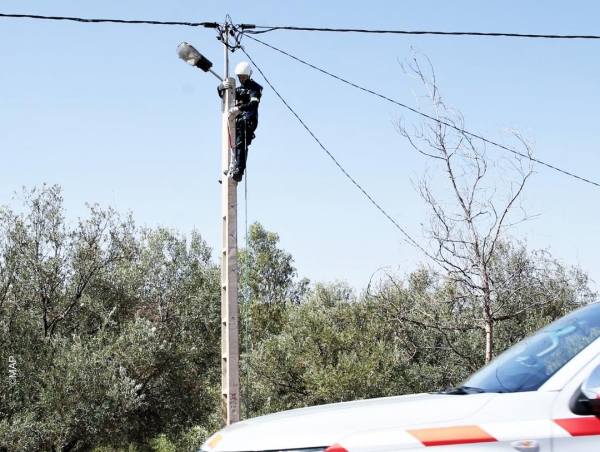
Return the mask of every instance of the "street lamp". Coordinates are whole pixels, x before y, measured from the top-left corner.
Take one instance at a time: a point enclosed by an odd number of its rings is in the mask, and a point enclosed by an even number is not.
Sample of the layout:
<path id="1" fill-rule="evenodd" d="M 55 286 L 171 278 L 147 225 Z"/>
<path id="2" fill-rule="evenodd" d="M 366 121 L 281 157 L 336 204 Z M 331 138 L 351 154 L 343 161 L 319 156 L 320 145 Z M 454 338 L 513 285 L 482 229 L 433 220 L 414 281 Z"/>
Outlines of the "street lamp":
<path id="1" fill-rule="evenodd" d="M 211 69 L 213 64 L 196 49 L 193 46 L 186 42 L 182 42 L 177 49 L 177 53 L 180 59 L 181 59 L 190 65 L 201 69 L 205 72 L 210 72 L 214 75 L 220 80 L 223 79 Z"/>
<path id="2" fill-rule="evenodd" d="M 239 379 L 238 299 L 237 216 L 237 183 L 228 177 L 223 177 L 221 190 L 222 210 L 221 218 L 222 222 L 221 235 L 222 239 L 221 292 L 222 366 L 222 395 L 221 399 L 222 417 L 222 424 L 227 425 L 239 421 L 240 388 Z M 225 60 L 224 73 L 230 84 L 230 88 L 225 90 L 222 97 L 222 166 L 221 171 L 227 173 L 233 159 L 230 147 L 235 144 L 235 129 L 234 119 L 229 117 L 228 113 L 233 105 L 235 86 L 235 78 L 228 78 L 228 43 L 229 25 L 225 24 L 220 30 L 221 34 L 221 40 L 225 46 Z M 190 44 L 183 42 L 177 47 L 177 55 L 184 61 L 190 65 L 211 73 L 220 80 L 224 80 L 211 69 L 212 63 Z"/>

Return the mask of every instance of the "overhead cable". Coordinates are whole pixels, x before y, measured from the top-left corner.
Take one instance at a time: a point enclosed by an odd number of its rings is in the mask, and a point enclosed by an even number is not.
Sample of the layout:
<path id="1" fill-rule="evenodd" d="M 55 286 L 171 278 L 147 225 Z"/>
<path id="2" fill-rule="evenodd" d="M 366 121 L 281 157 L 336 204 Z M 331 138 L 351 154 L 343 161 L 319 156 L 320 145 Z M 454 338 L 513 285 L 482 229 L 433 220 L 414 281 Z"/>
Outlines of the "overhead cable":
<path id="1" fill-rule="evenodd" d="M 306 124 L 283 98 L 267 78 L 263 72 L 248 54 L 243 45 L 240 48 L 254 66 L 256 68 L 273 91 L 307 131 L 317 143 L 327 154 L 335 164 L 350 181 L 360 190 L 379 211 L 383 213 L 406 238 L 406 240 L 417 248 L 430 258 L 434 258 L 430 254 L 417 243 L 378 203 L 354 180 L 329 151 L 314 134 Z"/>
<path id="2" fill-rule="evenodd" d="M 575 178 L 587 183 L 600 187 L 600 184 L 566 171 L 508 147 L 490 140 L 480 135 L 468 131 L 450 123 L 432 117 L 416 109 L 373 91 L 358 85 L 313 65 L 284 51 L 262 41 L 252 36 L 247 37 L 289 57 L 305 65 L 336 79 L 344 83 L 393 103 L 421 116 L 456 130 L 461 133 L 472 137 L 525 158 L 571 177 Z"/>
<path id="3" fill-rule="evenodd" d="M 588 39 L 593 40 L 600 39 L 599 35 L 571 35 L 539 34 L 492 32 L 474 32 L 401 30 L 384 30 L 362 29 L 305 27 L 285 26 L 261 26 L 245 24 L 238 25 L 246 34 L 261 34 L 279 30 L 294 31 L 326 32 L 349 33 L 378 34 L 421 35 L 462 36 L 497 37 L 535 38 L 554 39 Z M 166 21 L 131 20 L 109 19 L 90 19 L 71 17 L 34 15 L 24 14 L 10 14 L 0 13 L 0 17 L 11 18 L 24 18 L 44 20 L 52 20 L 73 21 L 85 23 L 109 23 L 132 24 L 168 25 L 217 28 L 218 23 L 212 22 L 188 22 Z"/>
<path id="4" fill-rule="evenodd" d="M 109 23 L 132 24 L 166 25 L 171 25 L 195 27 L 217 28 L 219 24 L 212 22 L 202 22 L 198 23 L 190 22 L 180 22 L 158 21 L 132 20 L 108 19 L 88 19 L 72 17 L 50 16 L 15 14 L 6 14 L 0 13 L 0 17 L 13 18 L 25 18 L 47 20 L 72 21 L 86 23 Z"/>
<path id="5" fill-rule="evenodd" d="M 255 25 L 256 31 L 247 31 L 248 34 L 261 34 L 279 30 L 296 31 L 326 32 L 349 33 L 378 34 L 424 35 L 462 36 L 476 36 L 499 37 L 534 38 L 557 39 L 600 39 L 600 36 L 594 35 L 564 35 L 542 34 L 525 34 L 513 33 L 491 32 L 455 32 L 433 31 L 417 31 L 395 30 L 381 30 L 359 29 L 333 28 L 304 27 L 284 26 L 261 26 Z"/>

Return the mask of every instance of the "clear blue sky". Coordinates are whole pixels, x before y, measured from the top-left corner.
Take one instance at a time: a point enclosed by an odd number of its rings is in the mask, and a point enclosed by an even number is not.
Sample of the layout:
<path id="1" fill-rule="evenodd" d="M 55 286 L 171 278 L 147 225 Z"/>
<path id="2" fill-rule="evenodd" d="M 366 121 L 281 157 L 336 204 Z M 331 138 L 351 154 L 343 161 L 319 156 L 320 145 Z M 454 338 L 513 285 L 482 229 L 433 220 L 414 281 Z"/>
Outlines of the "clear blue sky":
<path id="1" fill-rule="evenodd" d="M 0 18 L 0 149 L 1 155 L 0 204 L 12 203 L 13 191 L 46 183 L 61 184 L 70 221 L 85 214 L 84 202 L 115 206 L 121 212 L 132 211 L 138 225 L 173 227 L 187 234 L 196 227 L 215 251 L 220 245 L 220 105 L 213 76 L 187 66 L 176 57 L 175 49 L 182 40 L 192 43 L 214 62 L 216 72 L 222 72 L 223 50 L 213 30 L 178 26 L 100 24 Z M 431 59 L 446 102 L 464 113 L 467 130 L 496 138 L 493 132 L 504 125 L 530 129 L 537 142 L 537 159 L 600 183 L 598 136 L 600 41 L 467 37 L 337 34 L 278 31 L 260 36 L 262 40 L 358 84 L 414 107 L 419 86 L 402 73 L 399 63 L 408 58 L 414 45 Z M 251 145 L 248 172 L 248 222 L 258 221 L 281 236 L 281 246 L 293 255 L 300 275 L 315 281 L 347 280 L 360 289 L 381 266 L 404 273 L 414 270 L 423 259 L 395 228 L 341 173 L 255 71 L 255 79 L 265 86 L 256 141 Z M 600 3 L 589 1 L 372 0 L 368 2 L 351 0 L 141 1 L 5 0 L 0 3 L 0 13 L 115 19 L 198 22 L 223 22 L 228 13 L 234 22 L 278 26 L 599 35 Z M 402 115 L 409 123 L 419 119 L 402 108 L 333 80 L 247 39 L 242 43 L 270 81 L 348 172 L 414 239 L 421 240 L 420 224 L 426 210 L 411 183 L 423 172 L 427 164 L 396 131 L 393 121 Z M 538 165 L 523 196 L 540 217 L 514 230 L 513 235 L 528 242 L 530 249 L 547 248 L 566 264 L 580 264 L 595 280 L 600 281 L 600 246 L 597 236 L 599 188 Z M 239 187 L 240 246 L 244 246 L 244 184 Z M 244 58 L 240 51 L 232 55 L 233 65 Z"/>

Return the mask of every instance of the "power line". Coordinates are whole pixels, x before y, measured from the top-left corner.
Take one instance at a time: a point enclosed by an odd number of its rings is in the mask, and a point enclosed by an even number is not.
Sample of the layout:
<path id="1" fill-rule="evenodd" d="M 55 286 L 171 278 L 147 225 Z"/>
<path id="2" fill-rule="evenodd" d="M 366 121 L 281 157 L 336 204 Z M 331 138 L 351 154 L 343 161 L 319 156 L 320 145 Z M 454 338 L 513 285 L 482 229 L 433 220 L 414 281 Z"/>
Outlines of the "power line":
<path id="1" fill-rule="evenodd" d="M 491 32 L 455 32 L 433 31 L 416 31 L 394 30 L 380 30 L 358 29 L 330 28 L 304 27 L 282 26 L 255 26 L 256 29 L 263 29 L 260 31 L 246 31 L 246 33 L 253 34 L 262 34 L 277 30 L 298 31 L 325 32 L 350 33 L 377 34 L 425 35 L 462 36 L 506 37 L 529 38 L 562 39 L 600 39 L 600 36 L 592 35 L 564 35 L 542 34 L 525 34 L 513 33 Z"/>
<path id="2" fill-rule="evenodd" d="M 376 208 L 386 216 L 407 239 L 407 241 L 411 243 L 429 257 L 433 257 L 425 250 L 401 228 L 399 224 L 380 206 L 373 199 L 348 173 L 327 149 L 298 115 L 283 98 L 267 78 L 262 71 L 246 51 L 242 45 L 240 48 L 254 66 L 260 73 L 266 82 L 284 104 L 313 138 L 317 143 L 327 154 L 335 164 L 352 183 L 363 193 Z"/>
<path id="3" fill-rule="evenodd" d="M 72 21 L 84 23 L 108 23 L 131 24 L 167 25 L 198 27 L 217 28 L 218 24 L 213 22 L 201 22 L 199 23 L 189 22 L 150 21 L 138 20 L 103 19 L 88 19 L 72 17 L 50 16 L 16 14 L 6 14 L 0 13 L 0 17 L 11 18 L 25 18 L 43 20 Z"/>
<path id="4" fill-rule="evenodd" d="M 238 25 L 245 34 L 262 34 L 277 30 L 294 31 L 326 32 L 347 33 L 378 34 L 424 35 L 461 36 L 496 37 L 532 38 L 555 39 L 584 39 L 595 40 L 600 39 L 599 35 L 570 35 L 513 33 L 495 32 L 458 32 L 406 30 L 383 30 L 361 29 L 337 28 L 304 27 L 284 26 L 259 26 L 242 24 Z M 11 18 L 25 18 L 43 20 L 51 20 L 72 21 L 84 23 L 108 23 L 131 24 L 166 25 L 217 28 L 218 23 L 212 22 L 188 22 L 166 21 L 132 20 L 108 19 L 89 19 L 73 17 L 33 15 L 21 14 L 8 14 L 0 13 L 0 17 Z M 257 31 L 248 31 L 251 29 L 261 29 Z"/>
<path id="5" fill-rule="evenodd" d="M 260 43 L 297 61 L 305 65 L 336 79 L 356 88 L 386 100 L 421 116 L 439 123 L 456 130 L 461 133 L 472 137 L 525 158 L 571 177 L 575 178 L 587 183 L 600 187 L 600 184 L 566 171 L 525 154 L 498 143 L 489 140 L 482 136 L 460 128 L 452 124 L 432 117 L 422 112 L 390 98 L 360 86 L 315 66 L 282 50 L 249 35 L 248 38 Z"/>

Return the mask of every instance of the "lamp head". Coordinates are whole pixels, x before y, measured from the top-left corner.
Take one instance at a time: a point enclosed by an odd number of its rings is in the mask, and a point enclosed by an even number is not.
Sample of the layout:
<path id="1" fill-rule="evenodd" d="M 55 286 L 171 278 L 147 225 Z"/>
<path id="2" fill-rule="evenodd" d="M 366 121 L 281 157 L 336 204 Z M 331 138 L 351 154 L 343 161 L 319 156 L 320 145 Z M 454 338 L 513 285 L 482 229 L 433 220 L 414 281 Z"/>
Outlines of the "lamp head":
<path id="1" fill-rule="evenodd" d="M 205 72 L 208 72 L 212 68 L 212 63 L 193 47 L 193 46 L 186 42 L 182 42 L 177 49 L 177 53 L 180 59 L 181 59 L 192 66 L 197 67 L 201 69 Z"/>

